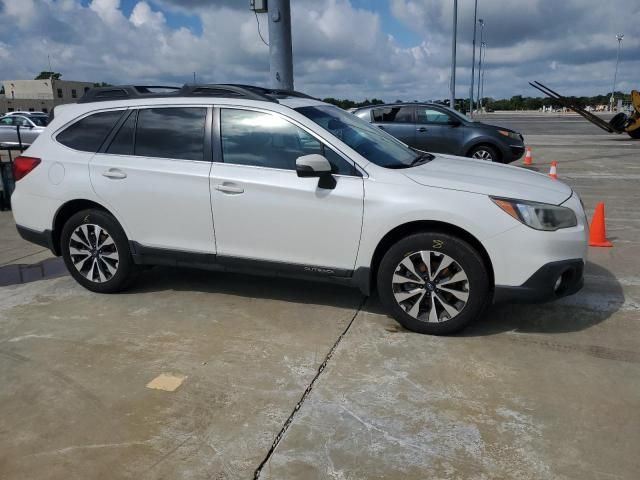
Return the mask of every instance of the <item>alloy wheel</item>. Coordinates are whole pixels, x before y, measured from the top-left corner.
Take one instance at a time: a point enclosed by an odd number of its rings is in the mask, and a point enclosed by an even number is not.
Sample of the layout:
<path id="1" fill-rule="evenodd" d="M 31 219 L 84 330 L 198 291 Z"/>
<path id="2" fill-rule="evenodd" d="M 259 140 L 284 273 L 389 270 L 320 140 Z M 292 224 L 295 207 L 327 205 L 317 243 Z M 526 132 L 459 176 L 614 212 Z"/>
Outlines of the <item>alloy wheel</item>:
<path id="1" fill-rule="evenodd" d="M 440 252 L 424 250 L 407 255 L 396 267 L 392 280 L 392 288 L 395 299 L 399 306 L 409 315 L 418 320 L 431 323 L 436 323 L 450 320 L 457 316 L 466 306 L 469 296 L 469 281 L 466 273 L 459 263 L 449 256 Z"/>
<path id="2" fill-rule="evenodd" d="M 487 161 L 493 161 L 492 153 L 486 150 L 482 149 L 475 151 L 472 156 L 472 158 Z"/>
<path id="3" fill-rule="evenodd" d="M 69 241 L 69 250 L 71 261 L 79 273 L 92 282 L 99 283 L 103 283 L 109 281 L 117 273 L 119 262 L 119 257 L 116 245 L 113 239 L 106 229 L 96 224 L 82 224 L 75 229 L 71 235 Z"/>

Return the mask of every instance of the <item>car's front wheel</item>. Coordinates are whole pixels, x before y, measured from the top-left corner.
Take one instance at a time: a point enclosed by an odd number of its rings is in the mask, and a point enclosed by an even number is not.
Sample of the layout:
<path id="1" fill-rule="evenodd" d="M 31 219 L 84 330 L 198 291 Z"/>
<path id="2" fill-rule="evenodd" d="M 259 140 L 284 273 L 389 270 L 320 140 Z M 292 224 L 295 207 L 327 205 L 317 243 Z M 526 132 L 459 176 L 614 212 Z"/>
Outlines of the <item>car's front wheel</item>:
<path id="1" fill-rule="evenodd" d="M 106 212 L 99 210 L 90 209 L 79 212 L 70 217 L 65 224 L 61 233 L 61 250 L 67 268 L 76 281 L 89 290 L 100 293 L 111 293 L 119 291 L 126 287 L 132 278 L 135 268 L 132 260 L 127 238 L 123 230 L 115 218 Z"/>
<path id="2" fill-rule="evenodd" d="M 467 242 L 450 234 L 425 232 L 411 235 L 399 241 L 388 250 L 382 260 L 378 271 L 377 286 L 380 298 L 389 313 L 405 328 L 419 333 L 439 335 L 455 333 L 481 315 L 489 300 L 490 290 L 489 274 L 483 260 L 475 249 Z"/>
<path id="3" fill-rule="evenodd" d="M 499 156 L 497 151 L 494 147 L 486 145 L 482 145 L 474 147 L 470 152 L 468 156 L 472 158 L 481 160 L 486 161 L 495 162 L 499 162 Z"/>

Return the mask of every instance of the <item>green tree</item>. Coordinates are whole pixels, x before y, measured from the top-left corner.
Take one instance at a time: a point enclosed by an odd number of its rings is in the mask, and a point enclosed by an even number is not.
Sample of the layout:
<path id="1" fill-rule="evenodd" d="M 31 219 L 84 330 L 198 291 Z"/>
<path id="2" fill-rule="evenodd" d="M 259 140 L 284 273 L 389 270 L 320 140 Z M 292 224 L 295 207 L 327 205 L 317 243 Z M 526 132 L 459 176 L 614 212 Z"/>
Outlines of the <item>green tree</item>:
<path id="1" fill-rule="evenodd" d="M 60 79 L 62 75 L 61 73 L 46 71 L 41 71 L 35 78 L 35 80 L 47 80 L 51 78 L 55 80 L 59 80 Z"/>

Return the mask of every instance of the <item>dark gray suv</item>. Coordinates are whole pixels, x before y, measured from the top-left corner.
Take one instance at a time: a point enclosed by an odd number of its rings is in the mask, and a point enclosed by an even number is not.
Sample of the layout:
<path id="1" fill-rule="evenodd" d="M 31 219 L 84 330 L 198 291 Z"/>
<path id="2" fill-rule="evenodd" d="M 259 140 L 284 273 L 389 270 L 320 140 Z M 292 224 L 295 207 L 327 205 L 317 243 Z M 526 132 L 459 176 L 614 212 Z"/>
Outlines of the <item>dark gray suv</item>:
<path id="1" fill-rule="evenodd" d="M 443 153 L 476 158 L 494 162 L 509 163 L 519 159 L 523 154 L 525 149 L 522 135 L 509 129 L 473 121 L 464 115 L 441 104 L 421 103 L 396 104 L 378 105 L 359 108 L 353 114 L 376 125 L 412 147 L 430 152 Z"/>

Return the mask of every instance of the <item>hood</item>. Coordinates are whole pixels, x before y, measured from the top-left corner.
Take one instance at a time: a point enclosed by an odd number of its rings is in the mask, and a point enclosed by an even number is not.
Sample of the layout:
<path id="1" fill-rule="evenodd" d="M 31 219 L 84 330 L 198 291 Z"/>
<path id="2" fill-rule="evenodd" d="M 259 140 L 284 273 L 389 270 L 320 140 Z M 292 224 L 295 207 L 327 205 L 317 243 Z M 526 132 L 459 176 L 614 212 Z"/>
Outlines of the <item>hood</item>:
<path id="1" fill-rule="evenodd" d="M 406 169 L 400 171 L 412 180 L 422 185 L 433 187 L 532 201 L 559 205 L 569 198 L 573 190 L 563 182 L 549 178 L 548 176 L 517 167 L 494 163 L 462 157 L 437 154 L 433 160 L 425 164 Z"/>

